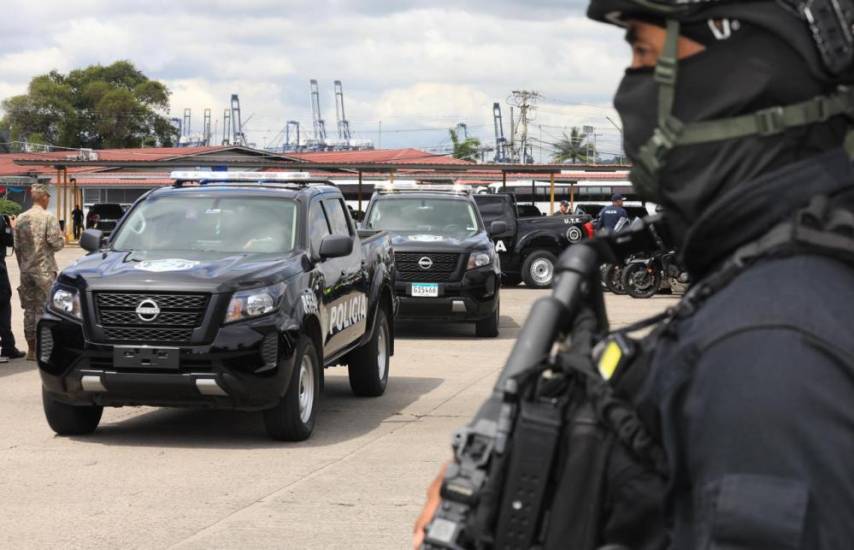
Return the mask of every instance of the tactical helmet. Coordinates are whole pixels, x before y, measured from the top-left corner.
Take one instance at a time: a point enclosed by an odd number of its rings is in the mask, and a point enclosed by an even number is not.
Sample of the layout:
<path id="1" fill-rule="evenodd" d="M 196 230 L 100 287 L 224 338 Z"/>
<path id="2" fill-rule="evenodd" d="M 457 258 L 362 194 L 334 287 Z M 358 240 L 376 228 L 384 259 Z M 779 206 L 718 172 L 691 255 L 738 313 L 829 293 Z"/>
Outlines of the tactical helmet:
<path id="1" fill-rule="evenodd" d="M 655 68 L 655 80 L 658 85 L 658 126 L 649 140 L 638 152 L 630 178 L 642 196 L 657 197 L 659 175 L 670 152 L 676 147 L 716 142 L 756 135 L 767 136 L 780 134 L 789 129 L 824 122 L 837 115 L 854 115 L 854 91 L 844 84 L 854 82 L 854 0 L 758 0 L 743 2 L 728 0 L 591 0 L 587 16 L 598 21 L 624 26 L 632 18 L 660 20 L 667 27 L 665 46 Z M 835 92 L 792 105 L 779 106 L 744 115 L 718 120 L 684 123 L 673 115 L 674 95 L 678 72 L 677 53 L 678 38 L 683 25 L 724 18 L 748 22 L 781 37 L 801 55 L 819 80 L 839 85 Z M 845 144 L 854 150 L 854 137 Z"/>
<path id="2" fill-rule="evenodd" d="M 818 69 L 825 69 L 829 74 L 839 77 L 852 70 L 854 63 L 854 3 L 850 0 L 757 0 L 742 2 L 731 0 L 592 0 L 588 10 L 588 16 L 593 19 L 622 26 L 630 16 L 649 16 L 675 20 L 685 23 L 720 17 L 737 18 L 764 27 L 781 35 L 799 41 L 794 46 L 806 57 L 821 62 L 814 65 Z M 805 41 L 799 32 L 789 32 L 808 26 L 813 40 Z M 790 17 L 780 17 L 786 14 Z"/>

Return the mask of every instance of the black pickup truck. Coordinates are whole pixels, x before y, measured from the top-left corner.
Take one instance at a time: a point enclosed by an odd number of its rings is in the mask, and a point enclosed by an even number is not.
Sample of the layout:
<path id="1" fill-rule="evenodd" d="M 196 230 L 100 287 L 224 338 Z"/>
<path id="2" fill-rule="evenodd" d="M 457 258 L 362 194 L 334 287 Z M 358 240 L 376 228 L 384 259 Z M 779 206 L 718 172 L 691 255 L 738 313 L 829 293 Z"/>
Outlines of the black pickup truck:
<path id="1" fill-rule="evenodd" d="M 397 302 L 393 291 L 394 261 L 387 233 L 357 231 L 338 189 L 298 174 L 242 174 L 224 173 L 173 173 L 177 185 L 148 193 L 133 206 L 107 242 L 99 230 L 86 230 L 80 244 L 89 253 L 59 275 L 38 328 L 38 364 L 43 384 L 43 404 L 48 423 L 60 435 L 88 434 L 96 429 L 104 406 L 139 405 L 216 408 L 261 411 L 270 437 L 280 440 L 305 440 L 313 432 L 325 366 L 348 364 L 351 389 L 358 396 L 381 396 L 386 388 L 394 340 L 393 320 Z"/>
<path id="2" fill-rule="evenodd" d="M 396 262 L 396 293 L 400 300 L 400 318 L 409 319 L 474 323 L 477 337 L 496 337 L 499 333 L 500 299 L 500 264 L 489 234 L 506 230 L 502 221 L 485 227 L 469 191 L 452 186 L 432 185 L 408 186 L 401 184 L 376 191 L 368 206 L 363 224 L 367 229 L 382 229 L 391 233 Z"/>
<path id="3" fill-rule="evenodd" d="M 519 215 L 515 195 L 507 193 L 476 194 L 474 198 L 486 225 L 498 221 L 504 223 L 505 231 L 493 235 L 496 249 L 500 256 L 502 272 L 502 283 L 508 286 L 514 286 L 524 281 L 527 286 L 533 288 L 548 288 L 552 284 L 557 258 L 566 248 L 585 239 L 584 224 L 592 220 L 592 216 L 580 215 L 523 217 Z"/>

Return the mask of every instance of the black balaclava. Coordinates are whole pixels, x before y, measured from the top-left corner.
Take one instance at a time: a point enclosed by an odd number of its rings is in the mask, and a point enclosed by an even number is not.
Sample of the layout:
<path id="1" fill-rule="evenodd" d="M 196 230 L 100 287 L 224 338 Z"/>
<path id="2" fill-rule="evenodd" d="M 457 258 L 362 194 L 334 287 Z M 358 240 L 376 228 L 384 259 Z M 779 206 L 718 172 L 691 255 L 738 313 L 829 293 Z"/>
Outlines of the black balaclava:
<path id="1" fill-rule="evenodd" d="M 685 27 L 682 33 L 707 46 L 704 52 L 679 61 L 673 115 L 684 122 L 708 121 L 752 113 L 765 108 L 794 104 L 834 90 L 834 86 L 813 76 L 805 60 L 781 38 L 761 28 L 740 22 L 736 26 L 738 31 L 714 32 L 708 21 Z M 689 263 L 691 254 L 720 255 L 723 251 L 692 249 L 686 237 L 704 210 L 735 186 L 746 185 L 759 176 L 786 165 L 840 146 L 844 139 L 847 124 L 842 119 L 792 130 L 773 136 L 750 136 L 746 138 L 674 148 L 668 155 L 659 178 L 658 196 L 642 197 L 663 204 L 669 232 Z M 639 148 L 647 142 L 657 125 L 658 89 L 652 68 L 628 69 L 615 97 L 615 105 L 623 121 L 626 155 L 636 161 Z M 739 231 L 721 218 L 719 231 Z"/>

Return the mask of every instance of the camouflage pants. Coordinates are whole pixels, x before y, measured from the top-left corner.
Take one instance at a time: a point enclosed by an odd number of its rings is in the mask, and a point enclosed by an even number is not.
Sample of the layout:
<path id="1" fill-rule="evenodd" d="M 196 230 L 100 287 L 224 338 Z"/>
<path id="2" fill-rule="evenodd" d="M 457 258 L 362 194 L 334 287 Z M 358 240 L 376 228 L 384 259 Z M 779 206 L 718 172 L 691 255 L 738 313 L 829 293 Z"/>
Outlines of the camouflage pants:
<path id="1" fill-rule="evenodd" d="M 18 289 L 22 307 L 24 311 L 24 326 L 25 336 L 28 343 L 35 341 L 37 324 L 43 313 L 51 289 L 56 277 L 56 273 L 21 273 L 21 284 Z"/>

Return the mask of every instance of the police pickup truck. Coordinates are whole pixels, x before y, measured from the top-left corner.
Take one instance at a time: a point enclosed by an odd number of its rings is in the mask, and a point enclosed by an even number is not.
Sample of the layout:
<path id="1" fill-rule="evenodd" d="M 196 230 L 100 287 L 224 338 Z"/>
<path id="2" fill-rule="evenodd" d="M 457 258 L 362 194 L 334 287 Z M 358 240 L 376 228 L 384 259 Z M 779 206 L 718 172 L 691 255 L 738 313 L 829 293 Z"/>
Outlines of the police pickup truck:
<path id="1" fill-rule="evenodd" d="M 504 231 L 493 235 L 496 249 L 500 256 L 502 271 L 502 281 L 505 285 L 514 286 L 524 281 L 527 286 L 533 288 L 547 288 L 552 285 L 557 258 L 568 247 L 583 240 L 586 236 L 582 226 L 593 219 L 587 215 L 544 216 L 528 217 L 519 215 L 515 195 L 508 193 L 488 193 L 474 196 L 484 222 L 490 224 L 497 222 L 502 222 Z"/>
<path id="2" fill-rule="evenodd" d="M 175 186 L 152 191 L 140 199 L 125 216 L 108 242 L 99 230 L 86 230 L 80 244 L 89 253 L 59 275 L 38 328 L 38 364 L 43 384 L 43 404 L 48 423 L 60 435 L 82 435 L 96 430 L 104 406 L 142 405 L 216 408 L 261 411 L 268 434 L 276 440 L 306 440 L 314 429 L 325 367 L 347 364 L 351 389 L 357 396 L 381 396 L 386 388 L 394 342 L 393 318 L 397 310 L 393 286 L 394 263 L 389 236 L 381 231 L 357 231 L 339 190 L 326 182 L 310 180 L 306 174 L 213 172 L 175 172 Z"/>
<path id="3" fill-rule="evenodd" d="M 474 323 L 478 337 L 497 337 L 499 332 L 500 300 L 500 263 L 489 235 L 506 231 L 503 221 L 486 227 L 468 190 L 459 186 L 406 184 L 400 183 L 378 189 L 368 206 L 363 223 L 367 229 L 387 231 L 392 237 L 397 275 L 395 289 L 400 301 L 400 318 L 409 319 Z"/>

